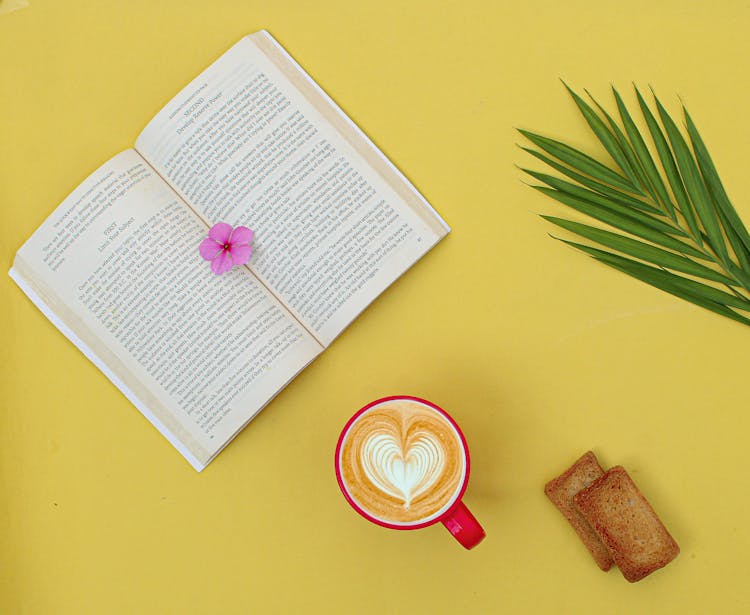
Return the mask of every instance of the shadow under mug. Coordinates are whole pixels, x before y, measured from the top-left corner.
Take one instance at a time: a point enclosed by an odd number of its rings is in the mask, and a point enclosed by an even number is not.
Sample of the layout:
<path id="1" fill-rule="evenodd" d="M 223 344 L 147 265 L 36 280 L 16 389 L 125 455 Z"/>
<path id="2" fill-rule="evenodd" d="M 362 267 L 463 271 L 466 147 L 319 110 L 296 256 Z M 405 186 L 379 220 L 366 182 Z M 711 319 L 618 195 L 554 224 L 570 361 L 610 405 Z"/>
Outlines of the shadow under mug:
<path id="1" fill-rule="evenodd" d="M 441 522 L 465 549 L 470 549 L 477 545 L 486 535 L 482 527 L 462 501 L 469 480 L 470 460 L 466 439 L 457 424 L 449 414 L 432 402 L 414 396 L 391 396 L 376 400 L 368 404 L 355 413 L 346 424 L 339 437 L 335 453 L 335 468 L 337 480 L 343 495 L 356 512 L 373 523 L 387 528 L 399 530 L 412 530 L 426 527 Z M 465 472 L 460 485 L 453 494 L 443 512 L 433 517 L 411 523 L 391 523 L 375 517 L 362 508 L 348 490 L 341 471 L 341 456 L 343 446 L 350 429 L 360 416 L 377 406 L 396 401 L 415 402 L 426 406 L 441 415 L 454 429 L 460 442 L 464 461 Z"/>

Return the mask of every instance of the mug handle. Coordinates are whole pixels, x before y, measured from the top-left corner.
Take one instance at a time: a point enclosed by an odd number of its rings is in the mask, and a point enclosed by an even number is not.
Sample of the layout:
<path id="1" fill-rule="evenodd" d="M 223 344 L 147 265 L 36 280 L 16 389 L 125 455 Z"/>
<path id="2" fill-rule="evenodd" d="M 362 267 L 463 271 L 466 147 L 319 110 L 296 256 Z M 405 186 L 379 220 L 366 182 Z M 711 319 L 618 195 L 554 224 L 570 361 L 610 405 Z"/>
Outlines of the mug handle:
<path id="1" fill-rule="evenodd" d="M 448 530 L 458 541 L 465 549 L 470 549 L 477 545 L 487 535 L 482 527 L 463 502 L 460 501 L 441 521 Z"/>

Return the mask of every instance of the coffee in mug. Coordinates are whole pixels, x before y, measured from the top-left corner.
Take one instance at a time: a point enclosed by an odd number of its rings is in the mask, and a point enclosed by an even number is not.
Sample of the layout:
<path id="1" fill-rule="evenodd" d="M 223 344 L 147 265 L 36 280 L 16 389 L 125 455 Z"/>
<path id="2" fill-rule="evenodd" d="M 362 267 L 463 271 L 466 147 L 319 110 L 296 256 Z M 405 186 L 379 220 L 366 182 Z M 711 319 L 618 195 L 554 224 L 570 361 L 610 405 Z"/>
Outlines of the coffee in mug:
<path id="1" fill-rule="evenodd" d="M 469 454 L 463 434 L 450 416 L 431 402 L 414 397 L 400 396 L 385 398 L 368 404 L 353 416 L 342 431 L 336 451 L 336 471 L 339 484 L 346 499 L 361 515 L 377 524 L 396 529 L 417 529 L 441 520 L 464 546 L 471 548 L 484 537 L 484 531 L 460 500 L 466 488 L 469 472 Z"/>

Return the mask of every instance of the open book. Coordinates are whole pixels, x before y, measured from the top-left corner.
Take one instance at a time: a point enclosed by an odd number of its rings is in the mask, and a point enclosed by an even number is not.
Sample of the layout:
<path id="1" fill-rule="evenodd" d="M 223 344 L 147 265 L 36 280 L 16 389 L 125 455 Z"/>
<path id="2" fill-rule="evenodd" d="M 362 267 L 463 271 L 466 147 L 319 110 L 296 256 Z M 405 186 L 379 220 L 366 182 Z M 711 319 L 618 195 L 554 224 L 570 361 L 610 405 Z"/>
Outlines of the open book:
<path id="1" fill-rule="evenodd" d="M 18 251 L 10 275 L 46 316 L 95 363 L 196 469 L 201 470 L 283 388 L 345 329 L 359 313 L 450 230 L 445 223 L 406 179 L 266 31 L 242 39 L 201 74 L 161 110 L 137 138 L 135 148 L 120 153 L 94 172 L 64 201 Z M 214 223 L 248 226 L 255 231 L 254 252 L 249 264 L 217 277 L 199 256 L 198 246 Z"/>

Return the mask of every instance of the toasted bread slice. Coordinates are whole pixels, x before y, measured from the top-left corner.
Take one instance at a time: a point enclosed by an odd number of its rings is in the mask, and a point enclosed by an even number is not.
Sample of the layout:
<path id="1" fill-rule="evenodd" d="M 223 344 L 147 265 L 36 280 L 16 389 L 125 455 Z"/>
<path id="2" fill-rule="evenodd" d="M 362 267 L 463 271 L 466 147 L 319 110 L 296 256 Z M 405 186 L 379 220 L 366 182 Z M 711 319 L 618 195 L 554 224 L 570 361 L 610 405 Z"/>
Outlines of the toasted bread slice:
<path id="1" fill-rule="evenodd" d="M 657 516 L 628 474 L 620 465 L 610 469 L 590 486 L 579 492 L 574 498 L 575 507 L 599 536 L 608 549 L 624 577 L 631 582 L 637 581 L 669 563 L 679 554 L 679 547 Z"/>
<path id="2" fill-rule="evenodd" d="M 548 482 L 545 487 L 545 493 L 567 519 L 590 552 L 599 567 L 605 571 L 610 569 L 613 561 L 606 547 L 593 530 L 574 507 L 573 498 L 580 490 L 590 485 L 604 473 L 593 452 L 589 451 L 574 463 L 571 467 L 558 477 Z"/>

